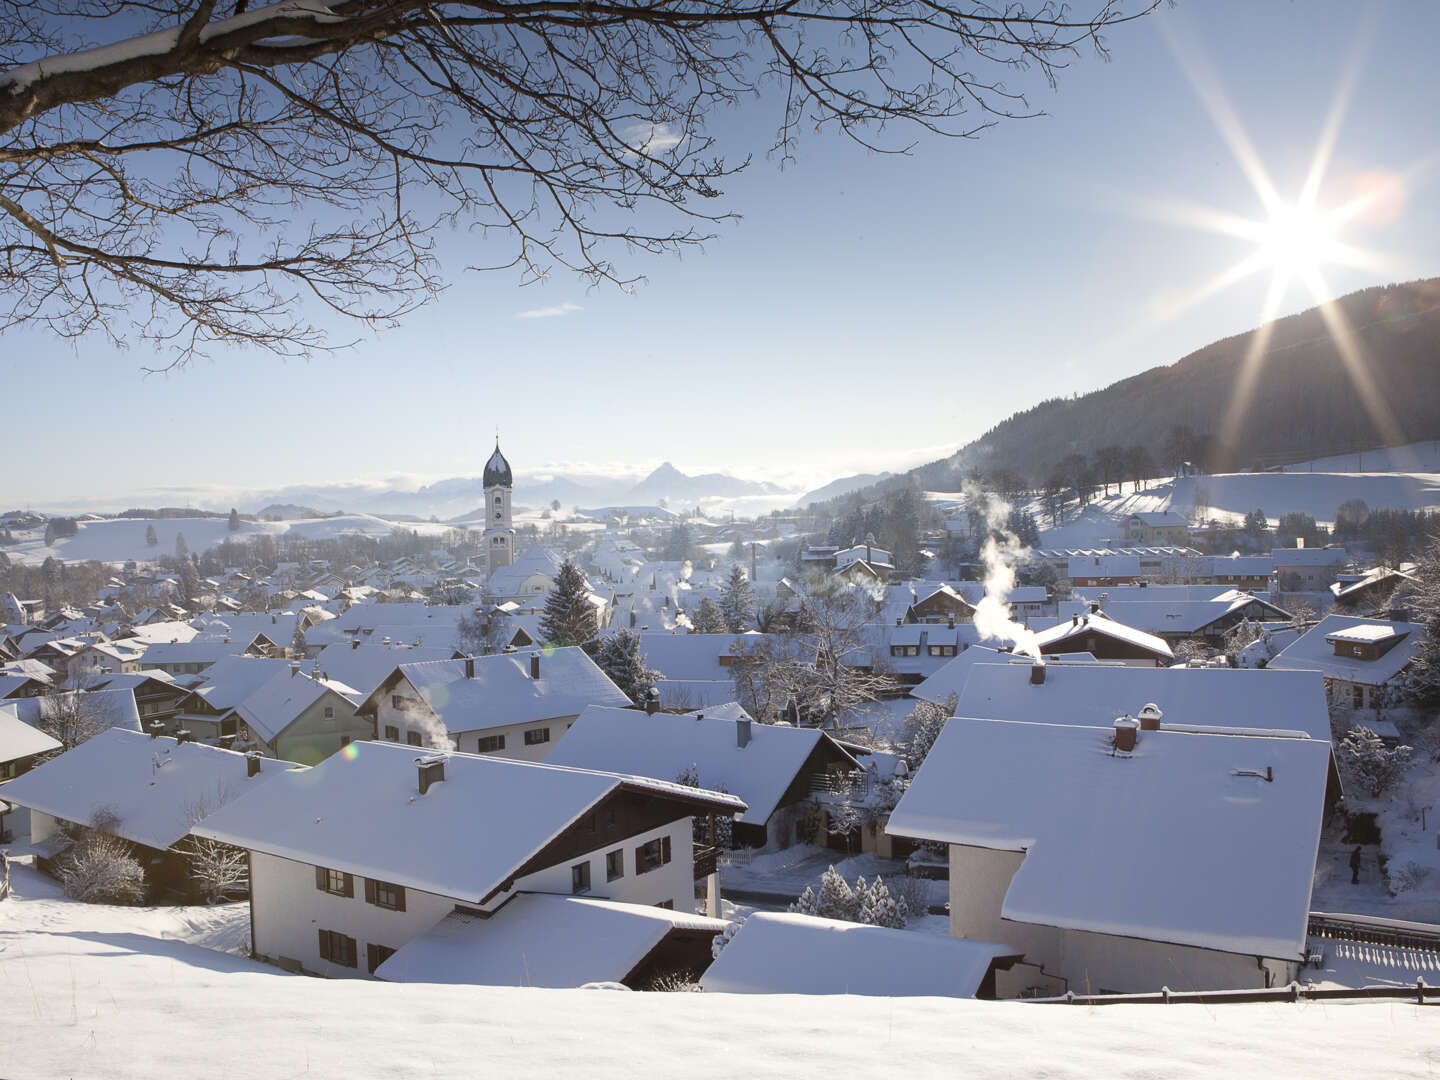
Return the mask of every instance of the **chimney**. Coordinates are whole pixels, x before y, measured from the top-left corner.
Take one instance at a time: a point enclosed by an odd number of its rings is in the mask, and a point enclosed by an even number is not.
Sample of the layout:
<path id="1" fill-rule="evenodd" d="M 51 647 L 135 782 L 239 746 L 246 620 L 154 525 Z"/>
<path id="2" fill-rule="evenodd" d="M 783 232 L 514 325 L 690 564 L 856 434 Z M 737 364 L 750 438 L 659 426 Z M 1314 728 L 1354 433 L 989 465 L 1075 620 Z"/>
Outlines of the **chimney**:
<path id="1" fill-rule="evenodd" d="M 1158 705 L 1152 702 L 1143 706 L 1138 715 L 1141 730 L 1152 731 L 1160 729 L 1163 712 Z"/>
<path id="2" fill-rule="evenodd" d="M 1091 614 L 1098 614 L 1100 611 L 1100 604 L 1097 600 L 1089 604 Z"/>
<path id="3" fill-rule="evenodd" d="M 955 629 L 955 617 L 952 612 L 947 619 L 947 629 Z"/>
<path id="4" fill-rule="evenodd" d="M 903 626 L 903 617 L 896 617 L 896 626 L 899 627 Z"/>
<path id="5" fill-rule="evenodd" d="M 297 662 L 291 662 L 289 666 L 290 675 L 293 677 L 299 673 L 300 669 L 300 664 Z"/>
<path id="6" fill-rule="evenodd" d="M 540 669 L 541 659 L 539 651 L 530 653 L 530 676 L 532 680 L 538 681 L 540 678 Z"/>
<path id="7" fill-rule="evenodd" d="M 747 718 L 742 718 L 737 721 L 737 747 L 741 749 L 745 748 L 751 740 L 751 721 Z"/>
<path id="8" fill-rule="evenodd" d="M 471 679 L 475 678 L 474 657 L 466 657 L 464 663 L 465 679 Z"/>
<path id="9" fill-rule="evenodd" d="M 1046 678 L 1046 666 L 1041 663 L 1033 663 L 1030 672 L 1030 685 L 1044 685 Z"/>
<path id="10" fill-rule="evenodd" d="M 193 735 L 188 729 L 180 728 L 175 733 L 175 737 L 177 745 L 187 742 L 193 741 Z"/>
<path id="11" fill-rule="evenodd" d="M 352 639 L 351 644 L 352 650 L 358 650 L 360 643 L 359 638 L 354 638 L 356 639 Z"/>
<path id="12" fill-rule="evenodd" d="M 247 769 L 247 778 L 252 778 L 260 774 L 261 770 L 261 754 L 257 751 L 251 751 L 245 754 Z"/>
<path id="13" fill-rule="evenodd" d="M 147 725 L 152 739 L 157 738 L 163 732 L 164 726 L 160 721 L 153 721 Z"/>
<path id="14" fill-rule="evenodd" d="M 1114 747 L 1116 751 L 1129 753 L 1135 749 L 1140 722 L 1127 716 L 1118 718 L 1114 722 Z"/>
<path id="15" fill-rule="evenodd" d="M 416 759 L 418 770 L 418 790 L 420 795 L 425 795 L 433 784 L 440 782 L 445 779 L 444 766 L 444 758 L 440 756 L 431 756 Z"/>
<path id="16" fill-rule="evenodd" d="M 272 614 L 272 625 L 277 623 L 279 617 L 275 614 Z"/>
<path id="17" fill-rule="evenodd" d="M 703 711 L 697 711 L 696 716 L 696 721 L 698 722 L 703 721 L 704 717 Z"/>
<path id="18" fill-rule="evenodd" d="M 658 711 L 660 703 L 660 698 L 658 689 L 652 687 L 647 693 L 645 707 L 646 715 L 653 715 Z"/>

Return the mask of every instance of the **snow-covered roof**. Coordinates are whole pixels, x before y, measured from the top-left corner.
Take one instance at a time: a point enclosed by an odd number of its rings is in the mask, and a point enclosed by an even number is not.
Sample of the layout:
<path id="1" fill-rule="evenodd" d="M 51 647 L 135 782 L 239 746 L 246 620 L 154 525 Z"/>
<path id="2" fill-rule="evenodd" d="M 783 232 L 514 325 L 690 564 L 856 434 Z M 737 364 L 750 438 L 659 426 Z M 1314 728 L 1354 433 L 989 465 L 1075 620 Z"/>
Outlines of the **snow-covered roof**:
<path id="1" fill-rule="evenodd" d="M 1146 526 L 1157 527 L 1189 527 L 1189 522 L 1180 514 L 1172 510 L 1153 512 L 1138 512 L 1131 514 L 1128 518 L 1137 520 Z"/>
<path id="2" fill-rule="evenodd" d="M 1357 643 L 1374 644 L 1401 637 L 1408 632 L 1391 623 L 1381 623 L 1367 622 L 1359 625 L 1349 626 L 1326 634 L 1326 639 L 1333 642 L 1338 641 Z"/>
<path id="3" fill-rule="evenodd" d="M 1197 632 L 1220 620 L 1239 612 L 1246 612 L 1253 617 L 1274 619 L 1288 617 L 1288 613 L 1259 598 L 1232 590 L 1221 592 L 1211 599 L 1176 601 L 1144 598 L 1120 600 L 1108 599 L 1102 603 L 1103 614 L 1118 623 L 1154 634 L 1181 634 Z M 1061 620 L 1088 613 L 1089 605 L 1084 601 L 1071 600 L 1058 604 L 1058 615 Z"/>
<path id="4" fill-rule="evenodd" d="M 399 664 L 398 670 L 451 733 L 458 733 L 576 715 L 592 704 L 624 706 L 631 702 L 580 647 L 565 647 L 462 659 Z M 532 656 L 540 654 L 540 679 L 530 678 Z M 372 709 L 378 688 L 362 707 Z"/>
<path id="5" fill-rule="evenodd" d="M 1295 566 L 1310 566 L 1314 567 L 1335 566 L 1343 566 L 1348 560 L 1348 552 L 1343 548 L 1274 548 L 1271 553 L 1272 562 L 1275 568 Z"/>
<path id="6" fill-rule="evenodd" d="M 1042 653 L 1074 636 L 1099 634 L 1151 652 L 1162 658 L 1172 658 L 1173 653 L 1169 645 L 1161 638 L 1115 621 L 1099 613 L 1089 613 L 1061 622 L 1036 634 L 1034 644 Z"/>
<path id="7" fill-rule="evenodd" d="M 436 756 L 409 746 L 368 741 L 354 743 L 303 774 L 290 774 L 267 790 L 267 799 L 224 808 L 196 829 L 197 834 L 286 858 L 374 878 L 473 903 L 482 903 L 501 888 L 517 869 L 599 801 L 622 786 L 692 803 L 697 814 L 712 806 L 724 813 L 744 811 L 743 800 L 644 778 L 461 753 L 444 755 L 444 778 L 419 795 L 417 761 Z"/>
<path id="8" fill-rule="evenodd" d="M 1007 945 L 946 937 L 790 913 L 756 912 L 747 919 L 700 979 L 705 992 L 783 994 L 846 994 L 885 997 L 925 996 L 974 997 L 995 958 L 1017 956 L 1020 951 Z"/>
<path id="9" fill-rule="evenodd" d="M 44 718 L 54 716 L 74 694 L 78 693 L 83 702 L 85 724 L 98 728 L 120 728 L 136 732 L 141 730 L 138 710 L 132 688 L 68 691 L 62 694 L 12 699 L 6 703 L 16 709 L 21 720 L 37 727 Z"/>
<path id="10" fill-rule="evenodd" d="M 373 639 L 361 644 L 338 643 L 325 646 L 315 657 L 314 670 L 326 677 L 354 687 L 362 697 L 368 697 L 399 664 L 452 659 L 456 650 L 442 646 L 414 646 L 403 644 L 384 645 Z"/>
<path id="11" fill-rule="evenodd" d="M 554 581 L 557 577 L 563 564 L 560 558 L 537 542 L 533 542 L 511 565 L 494 568 L 486 585 L 486 592 L 495 596 L 515 595 L 529 578 L 538 575 Z"/>
<path id="12" fill-rule="evenodd" d="M 211 707 L 221 711 L 235 707 L 270 681 L 278 677 L 289 677 L 292 664 L 299 664 L 302 670 L 311 670 L 314 664 L 275 658 L 231 656 L 222 659 L 205 671 L 194 692 Z"/>
<path id="13" fill-rule="evenodd" d="M 633 774 L 671 780 L 692 764 L 696 766 L 700 784 L 708 788 L 720 785 L 746 802 L 750 808 L 736 820 L 764 825 L 810 756 L 823 745 L 854 768 L 859 764 L 826 734 L 816 729 L 749 723 L 750 743 L 740 747 L 737 726 L 749 722 L 704 711 L 684 714 L 648 713 L 642 710 L 592 706 L 586 709 L 560 738 L 546 759 L 548 763 Z"/>
<path id="14" fill-rule="evenodd" d="M 5 785 L 5 800 L 69 821 L 88 825 L 98 811 L 115 818 L 112 831 L 123 838 L 156 849 L 167 849 L 189 833 L 197 815 L 239 809 L 247 796 L 261 789 L 272 792 L 282 779 L 297 775 L 305 770 L 291 762 L 265 759 L 257 776 L 248 777 L 246 755 L 196 742 L 178 743 L 170 737 L 153 737 L 111 728 Z"/>
<path id="15" fill-rule="evenodd" d="M 1367 685 L 1380 685 L 1397 675 L 1409 664 L 1421 643 L 1426 640 L 1424 628 L 1416 623 L 1358 618 L 1328 614 L 1321 621 L 1268 662 L 1267 669 L 1307 669 L 1319 671 L 1326 677 Z M 1406 635 L 1376 659 L 1335 655 L 1333 642 L 1339 634 L 1370 626 L 1389 627 L 1397 635 Z"/>
<path id="16" fill-rule="evenodd" d="M 622 982 L 674 928 L 719 934 L 728 923 L 680 911 L 600 899 L 520 892 L 488 918 L 456 911 L 401 947 L 375 971 L 378 978 L 398 982 L 572 988 L 595 982 Z"/>
<path id="17" fill-rule="evenodd" d="M 1070 556 L 1067 561 L 1067 575 L 1071 578 L 1106 577 L 1137 577 L 1141 575 L 1140 559 L 1138 555 L 1114 554 L 1103 554 Z"/>
<path id="18" fill-rule="evenodd" d="M 1337 600 L 1346 600 L 1379 584 L 1390 582 L 1396 585 L 1406 581 L 1413 582 L 1417 580 L 1412 574 L 1386 567 L 1376 567 L 1348 580 L 1345 575 L 1341 575 L 1340 579 L 1330 585 L 1330 590 Z"/>
<path id="19" fill-rule="evenodd" d="M 890 834 L 1027 854 L 1006 891 L 1001 914 L 1009 920 L 1170 942 L 1251 955 L 1293 959 L 1303 953 L 1330 757 L 1329 742 L 1289 737 L 1249 737 L 1169 731 L 1140 731 L 1133 754 L 1112 754 L 1113 728 L 954 718 L 949 721 L 886 825 Z"/>
<path id="20" fill-rule="evenodd" d="M 236 704 L 236 712 L 263 741 L 270 742 L 294 722 L 300 714 L 331 692 L 349 700 L 358 698 L 358 692 L 342 683 L 322 681 L 303 673 L 292 674 L 288 670 L 277 672 Z"/>
<path id="21" fill-rule="evenodd" d="M 1157 704 L 1163 712 L 1162 726 L 1185 725 L 1213 728 L 1290 729 L 1305 732 L 1311 739 L 1329 740 L 1330 728 L 1322 679 L 1315 672 L 1217 668 L 1144 667 L 1094 664 L 1046 664 L 1044 683 L 1032 684 L 1029 664 L 980 663 L 972 666 L 958 698 L 956 715 L 999 720 L 1105 727 L 1121 716 L 1136 717 L 1146 704 Z"/>
<path id="22" fill-rule="evenodd" d="M 19 715 L 19 709 L 14 705 L 0 705 L 0 763 L 10 762 L 58 749 L 62 746 L 60 742 L 42 731 L 22 721 Z"/>
<path id="23" fill-rule="evenodd" d="M 731 668 L 721 665 L 721 655 L 737 655 L 743 650 L 757 647 L 767 635 L 755 634 L 693 634 L 681 632 L 651 631 L 640 633 L 640 652 L 646 657 L 646 666 L 659 671 L 669 680 L 733 682 Z"/>

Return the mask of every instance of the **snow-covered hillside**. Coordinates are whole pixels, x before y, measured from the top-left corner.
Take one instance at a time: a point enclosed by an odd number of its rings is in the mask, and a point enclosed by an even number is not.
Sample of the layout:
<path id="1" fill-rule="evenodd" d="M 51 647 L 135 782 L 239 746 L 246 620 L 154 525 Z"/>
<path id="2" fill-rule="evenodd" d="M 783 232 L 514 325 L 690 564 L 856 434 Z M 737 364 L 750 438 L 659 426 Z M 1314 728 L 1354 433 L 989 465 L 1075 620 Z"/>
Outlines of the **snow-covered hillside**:
<path id="1" fill-rule="evenodd" d="M 399 527 L 430 535 L 442 535 L 451 526 L 429 523 L 396 523 L 370 515 L 356 514 L 335 517 L 274 522 L 243 522 L 240 532 L 230 533 L 227 518 L 112 519 L 80 522 L 76 536 L 58 539 L 50 547 L 43 543 L 43 529 L 15 533 L 21 543 L 3 549 L 13 561 L 38 565 L 51 555 L 65 562 L 96 560 L 118 564 L 128 560 L 145 561 L 174 553 L 177 534 L 184 534 L 188 550 L 200 553 L 228 539 L 242 539 L 261 534 L 322 539 L 351 534 L 386 536 Z M 158 542 L 155 546 L 146 545 L 146 530 L 153 524 Z"/>
<path id="2" fill-rule="evenodd" d="M 597 1080 L 638 1076 L 791 1077 L 836 1071 L 854 1075 L 1112 1077 L 1304 1076 L 1308 1079 L 1431 1076 L 1436 1062 L 1435 1011 L 1403 1003 L 1127 1006 L 1091 1008 L 928 998 L 815 997 L 480 988 L 328 981 L 293 975 L 199 945 L 226 941 L 225 927 L 244 926 L 244 904 L 220 909 L 126 909 L 68 902 L 27 866 L 16 866 L 15 897 L 0 904 L 0 1068 L 6 1076 L 189 1079 L 196 1077 L 272 1077 L 553 1076 L 578 1072 Z"/>

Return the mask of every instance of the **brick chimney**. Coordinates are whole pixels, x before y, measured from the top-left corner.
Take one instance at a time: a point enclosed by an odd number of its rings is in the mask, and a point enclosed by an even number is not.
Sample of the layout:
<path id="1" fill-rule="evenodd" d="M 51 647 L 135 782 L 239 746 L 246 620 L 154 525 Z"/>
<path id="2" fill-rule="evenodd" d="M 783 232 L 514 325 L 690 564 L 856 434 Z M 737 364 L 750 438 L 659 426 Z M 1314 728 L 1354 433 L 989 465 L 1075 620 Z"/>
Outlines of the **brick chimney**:
<path id="1" fill-rule="evenodd" d="M 247 770 L 247 778 L 252 778 L 260 774 L 262 755 L 257 751 L 251 751 L 245 754 Z"/>
<path id="2" fill-rule="evenodd" d="M 1143 706 L 1138 715 L 1141 730 L 1152 731 L 1160 729 L 1163 712 L 1158 705 L 1152 702 Z"/>
<path id="3" fill-rule="evenodd" d="M 416 759 L 418 770 L 418 790 L 420 795 L 425 795 L 431 786 L 445 779 L 444 763 L 445 759 L 441 756 L 432 756 Z"/>
<path id="4" fill-rule="evenodd" d="M 1121 752 L 1131 752 L 1135 749 L 1140 722 L 1127 716 L 1118 718 L 1114 721 L 1114 749 Z"/>
<path id="5" fill-rule="evenodd" d="M 466 679 L 473 679 L 475 675 L 474 657 L 466 657 L 464 663 L 464 671 Z"/>
<path id="6" fill-rule="evenodd" d="M 647 715 L 653 715 L 658 711 L 660 704 L 660 698 L 658 689 L 652 687 L 647 694 L 645 708 Z"/>
<path id="7" fill-rule="evenodd" d="M 541 664 L 541 657 L 539 651 L 530 653 L 530 677 L 537 682 L 540 678 Z"/>
<path id="8" fill-rule="evenodd" d="M 1031 685 L 1044 685 L 1046 678 L 1046 666 L 1041 663 L 1033 663 L 1030 672 L 1030 681 Z"/>
<path id="9" fill-rule="evenodd" d="M 736 734 L 737 740 L 737 747 L 743 749 L 748 745 L 751 739 L 751 721 L 747 718 L 740 718 L 737 722 Z"/>

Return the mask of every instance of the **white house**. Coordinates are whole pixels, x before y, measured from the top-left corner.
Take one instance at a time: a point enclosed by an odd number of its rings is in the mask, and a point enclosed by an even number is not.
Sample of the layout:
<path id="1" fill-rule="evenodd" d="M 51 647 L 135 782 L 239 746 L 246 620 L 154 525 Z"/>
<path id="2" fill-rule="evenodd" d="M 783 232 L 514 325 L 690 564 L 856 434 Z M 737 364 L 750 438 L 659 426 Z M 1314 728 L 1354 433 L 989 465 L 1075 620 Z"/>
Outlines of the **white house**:
<path id="1" fill-rule="evenodd" d="M 579 647 L 401 664 L 359 705 L 359 714 L 373 718 L 379 739 L 417 746 L 436 746 L 444 735 L 455 741 L 456 749 L 526 760 L 542 760 L 570 723 L 590 704 L 626 707 L 631 701 Z"/>
<path id="2" fill-rule="evenodd" d="M 1268 662 L 1267 668 L 1273 670 L 1316 670 L 1323 676 L 1331 706 L 1351 709 L 1378 708 L 1386 703 L 1387 688 L 1396 685 L 1420 644 L 1426 640 L 1424 627 L 1416 623 L 1328 615 Z"/>
<path id="3" fill-rule="evenodd" d="M 362 741 L 304 774 L 283 777 L 262 802 L 254 800 L 210 814 L 195 833 L 250 850 L 252 939 L 255 952 L 285 967 L 330 976 L 373 974 L 393 954 L 455 912 L 492 916 L 520 893 L 586 896 L 691 911 L 695 903 L 691 816 L 745 811 L 739 798 L 654 780 L 462 753 L 420 754 L 404 745 Z"/>
<path id="4" fill-rule="evenodd" d="M 1294 732 L 1237 735 L 1195 730 L 1143 729 L 1135 720 L 1118 720 L 1112 727 L 958 718 L 951 718 L 889 820 L 890 833 L 949 844 L 951 935 L 1005 944 L 1024 954 L 1025 962 L 998 976 L 999 997 L 1041 993 L 1263 988 L 1293 981 L 1304 961 L 1311 885 L 1319 841 L 1330 754 L 1329 743 Z"/>

